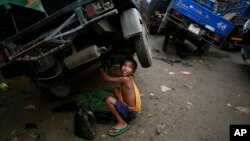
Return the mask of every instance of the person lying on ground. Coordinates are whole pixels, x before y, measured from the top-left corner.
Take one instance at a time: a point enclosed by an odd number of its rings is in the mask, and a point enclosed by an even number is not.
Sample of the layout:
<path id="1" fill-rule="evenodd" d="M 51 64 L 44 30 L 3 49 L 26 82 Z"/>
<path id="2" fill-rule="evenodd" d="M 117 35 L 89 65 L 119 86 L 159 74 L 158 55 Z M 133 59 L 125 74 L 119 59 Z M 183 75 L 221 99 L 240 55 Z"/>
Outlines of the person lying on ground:
<path id="1" fill-rule="evenodd" d="M 139 91 L 132 76 L 135 72 L 137 67 L 137 65 L 136 61 L 132 58 L 126 58 L 120 65 L 121 76 L 111 76 L 104 72 L 103 68 L 100 69 L 100 73 L 102 77 L 105 81 L 115 83 L 119 83 L 121 84 L 120 88 L 115 88 L 113 91 L 116 97 L 107 97 L 106 102 L 106 104 L 108 108 L 116 119 L 117 120 L 117 124 L 109 131 L 109 135 L 114 136 L 120 135 L 129 129 L 129 126 L 127 122 L 131 121 L 136 118 L 136 114 L 141 110 L 141 101 Z"/>

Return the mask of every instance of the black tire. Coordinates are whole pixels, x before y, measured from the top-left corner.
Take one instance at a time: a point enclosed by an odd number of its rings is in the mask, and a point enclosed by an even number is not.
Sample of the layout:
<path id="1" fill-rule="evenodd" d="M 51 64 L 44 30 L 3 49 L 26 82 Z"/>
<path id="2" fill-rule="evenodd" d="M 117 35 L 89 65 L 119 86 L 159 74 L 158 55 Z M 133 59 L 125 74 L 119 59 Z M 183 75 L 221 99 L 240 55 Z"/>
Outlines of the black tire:
<path id="1" fill-rule="evenodd" d="M 195 55 L 200 56 L 201 56 L 207 52 L 207 51 L 202 48 L 204 47 L 198 47 L 196 51 L 195 50 Z"/>
<path id="2" fill-rule="evenodd" d="M 226 40 L 222 42 L 219 48 L 223 50 L 228 50 L 229 48 L 229 42 L 230 41 Z"/>
<path id="3" fill-rule="evenodd" d="M 152 64 L 152 57 L 151 53 L 150 46 L 148 39 L 147 34 L 144 27 L 143 28 L 143 32 L 140 34 L 136 36 L 135 36 L 134 40 L 134 44 L 138 59 L 142 67 L 146 68 L 151 66 Z"/>
<path id="4" fill-rule="evenodd" d="M 209 48 L 210 48 L 208 44 L 206 43 L 204 42 L 206 41 L 199 41 L 199 42 L 197 45 L 196 43 L 197 49 L 195 52 L 195 55 L 200 56 L 206 53 L 207 51 L 208 53 Z"/>
<path id="5" fill-rule="evenodd" d="M 56 79 L 54 80 L 39 80 L 35 81 L 35 85 L 36 85 L 38 89 L 40 89 L 42 93 L 47 94 L 49 94 L 58 98 L 63 98 L 67 97 L 70 93 L 70 83 L 67 81 L 65 81 Z"/>
<path id="6" fill-rule="evenodd" d="M 155 35 L 158 34 L 157 31 L 158 33 L 157 28 L 158 27 L 150 26 L 149 28 L 149 32 L 151 35 Z"/>
<path id="7" fill-rule="evenodd" d="M 166 53 L 167 50 L 170 37 L 170 33 L 171 34 L 168 30 L 167 32 L 166 30 L 165 37 L 163 45 L 163 49 L 162 47 L 163 51 L 165 51 Z"/>
<path id="8" fill-rule="evenodd" d="M 166 25 L 165 37 L 163 45 L 163 49 L 162 47 L 163 51 L 167 51 L 169 41 L 170 37 L 170 36 L 172 33 L 173 30 L 174 32 L 173 28 L 175 28 L 173 24 L 174 23 L 168 22 Z"/>
<path id="9" fill-rule="evenodd" d="M 243 48 L 241 48 L 241 55 L 243 60 L 245 64 L 247 64 L 246 59 L 244 53 Z"/>
<path id="10" fill-rule="evenodd" d="M 48 90 L 49 90 L 50 94 L 51 94 L 56 97 L 60 98 L 64 98 L 68 96 L 70 93 L 70 83 L 67 81 L 54 80 L 51 84 L 51 85 Z"/>
<path id="11" fill-rule="evenodd" d="M 40 89 L 48 89 L 50 85 L 49 81 L 35 80 L 35 84 L 37 88 L 38 87 Z"/>

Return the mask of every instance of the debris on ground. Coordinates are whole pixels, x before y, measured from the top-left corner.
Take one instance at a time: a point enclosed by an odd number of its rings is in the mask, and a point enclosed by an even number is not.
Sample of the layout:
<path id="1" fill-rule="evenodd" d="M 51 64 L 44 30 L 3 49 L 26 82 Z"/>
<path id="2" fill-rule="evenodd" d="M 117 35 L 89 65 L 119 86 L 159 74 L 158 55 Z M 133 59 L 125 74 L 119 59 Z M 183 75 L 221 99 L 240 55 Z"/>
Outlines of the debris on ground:
<path id="1" fill-rule="evenodd" d="M 162 57 L 152 57 L 163 61 L 164 61 L 164 62 L 169 64 L 172 65 L 175 63 L 182 63 L 182 60 L 178 58 L 168 59 L 170 58 Z"/>
<path id="2" fill-rule="evenodd" d="M 228 108 L 229 107 L 231 107 L 233 106 L 229 103 L 227 103 Z"/>
<path id="3" fill-rule="evenodd" d="M 162 125 L 157 125 L 156 128 L 156 133 L 157 135 L 161 135 L 162 137 L 162 134 L 161 134 L 164 129 L 166 126 L 165 124 L 160 124 Z M 166 132 L 168 131 L 164 131 L 165 134 L 168 134 Z"/>
<path id="4" fill-rule="evenodd" d="M 35 111 L 36 110 L 36 106 L 34 104 L 30 104 L 24 107 L 25 110 L 31 110 Z"/>
<path id="5" fill-rule="evenodd" d="M 36 140 L 34 141 L 44 141 L 45 139 L 44 138 L 40 133 L 34 132 L 35 133 L 31 133 L 28 135 Z"/>
<path id="6" fill-rule="evenodd" d="M 147 117 L 153 116 L 153 114 L 148 114 Z"/>
<path id="7" fill-rule="evenodd" d="M 187 108 L 190 109 L 193 104 L 191 102 L 187 102 Z"/>
<path id="8" fill-rule="evenodd" d="M 184 87 L 188 89 L 192 89 L 193 87 L 189 85 L 184 85 Z"/>
<path id="9" fill-rule="evenodd" d="M 156 134 L 159 135 L 160 135 L 160 127 L 158 125 L 156 128 Z"/>
<path id="10" fill-rule="evenodd" d="M 144 134 L 144 130 L 143 131 L 142 129 L 141 134 Z"/>
<path id="11" fill-rule="evenodd" d="M 174 72 L 169 72 L 169 75 L 174 75 Z"/>
<path id="12" fill-rule="evenodd" d="M 192 106 L 193 104 L 191 102 L 187 102 L 188 105 Z"/>
<path id="13" fill-rule="evenodd" d="M 108 136 L 106 134 L 102 134 L 101 136 L 102 138 L 106 138 Z"/>
<path id="14" fill-rule="evenodd" d="M 240 111 L 238 112 L 246 115 L 249 115 L 250 113 L 250 109 L 247 107 L 242 107 L 238 106 L 240 107 L 235 107 L 235 110 Z"/>
<path id="15" fill-rule="evenodd" d="M 154 94 L 152 93 L 148 94 L 151 96 L 154 96 Z"/>
<path id="16" fill-rule="evenodd" d="M 170 88 L 164 85 L 161 85 L 161 91 L 164 92 L 171 90 L 173 89 L 171 88 Z"/>
<path id="17" fill-rule="evenodd" d="M 189 63 L 187 62 L 182 62 L 182 65 L 186 67 L 192 67 L 194 66 Z"/>
<path id="18" fill-rule="evenodd" d="M 181 71 L 182 74 L 187 75 L 191 75 L 192 73 L 188 71 Z"/>

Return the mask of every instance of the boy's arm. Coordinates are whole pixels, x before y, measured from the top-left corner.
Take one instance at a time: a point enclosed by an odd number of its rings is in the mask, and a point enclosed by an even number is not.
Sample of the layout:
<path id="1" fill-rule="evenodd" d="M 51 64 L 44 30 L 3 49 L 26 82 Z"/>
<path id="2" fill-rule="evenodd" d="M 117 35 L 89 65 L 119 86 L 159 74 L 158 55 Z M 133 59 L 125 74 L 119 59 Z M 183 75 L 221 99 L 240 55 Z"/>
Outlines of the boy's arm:
<path id="1" fill-rule="evenodd" d="M 104 71 L 102 67 L 100 70 L 100 73 L 103 79 L 108 82 L 121 83 L 122 83 L 126 82 L 128 78 L 124 77 L 114 77 L 110 76 L 105 72 Z"/>
<path id="2" fill-rule="evenodd" d="M 113 65 L 110 70 L 110 75 L 112 76 L 116 76 L 116 74 L 114 70 Z"/>

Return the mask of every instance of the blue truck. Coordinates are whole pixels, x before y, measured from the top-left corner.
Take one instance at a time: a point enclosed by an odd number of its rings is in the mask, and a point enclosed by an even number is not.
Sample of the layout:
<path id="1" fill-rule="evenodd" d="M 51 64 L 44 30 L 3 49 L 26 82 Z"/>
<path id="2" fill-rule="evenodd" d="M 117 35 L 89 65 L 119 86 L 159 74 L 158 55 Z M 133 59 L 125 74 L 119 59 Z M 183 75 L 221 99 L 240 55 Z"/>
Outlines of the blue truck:
<path id="1" fill-rule="evenodd" d="M 223 44 L 234 27 L 233 23 L 227 20 L 218 14 L 213 12 L 209 6 L 203 6 L 192 0 L 172 0 L 168 8 L 167 9 L 160 27 L 159 32 L 165 27 L 166 31 L 164 44 L 163 46 L 163 50 L 167 50 L 168 41 L 170 37 L 170 35 L 174 38 L 184 41 L 186 39 L 190 41 L 197 46 L 197 52 L 198 54 L 202 53 L 208 49 L 211 45 L 219 47 Z"/>
<path id="2" fill-rule="evenodd" d="M 220 14 L 221 15 L 227 15 L 227 13 L 235 13 L 235 17 L 233 19 L 229 20 L 233 23 L 234 27 L 232 31 L 227 37 L 226 39 L 220 47 L 222 49 L 226 50 L 232 47 L 240 49 L 242 47 L 243 41 L 242 42 L 243 34 L 243 26 L 250 17 L 250 0 L 235 0 L 226 3 L 215 5 L 214 9 L 216 13 Z"/>

